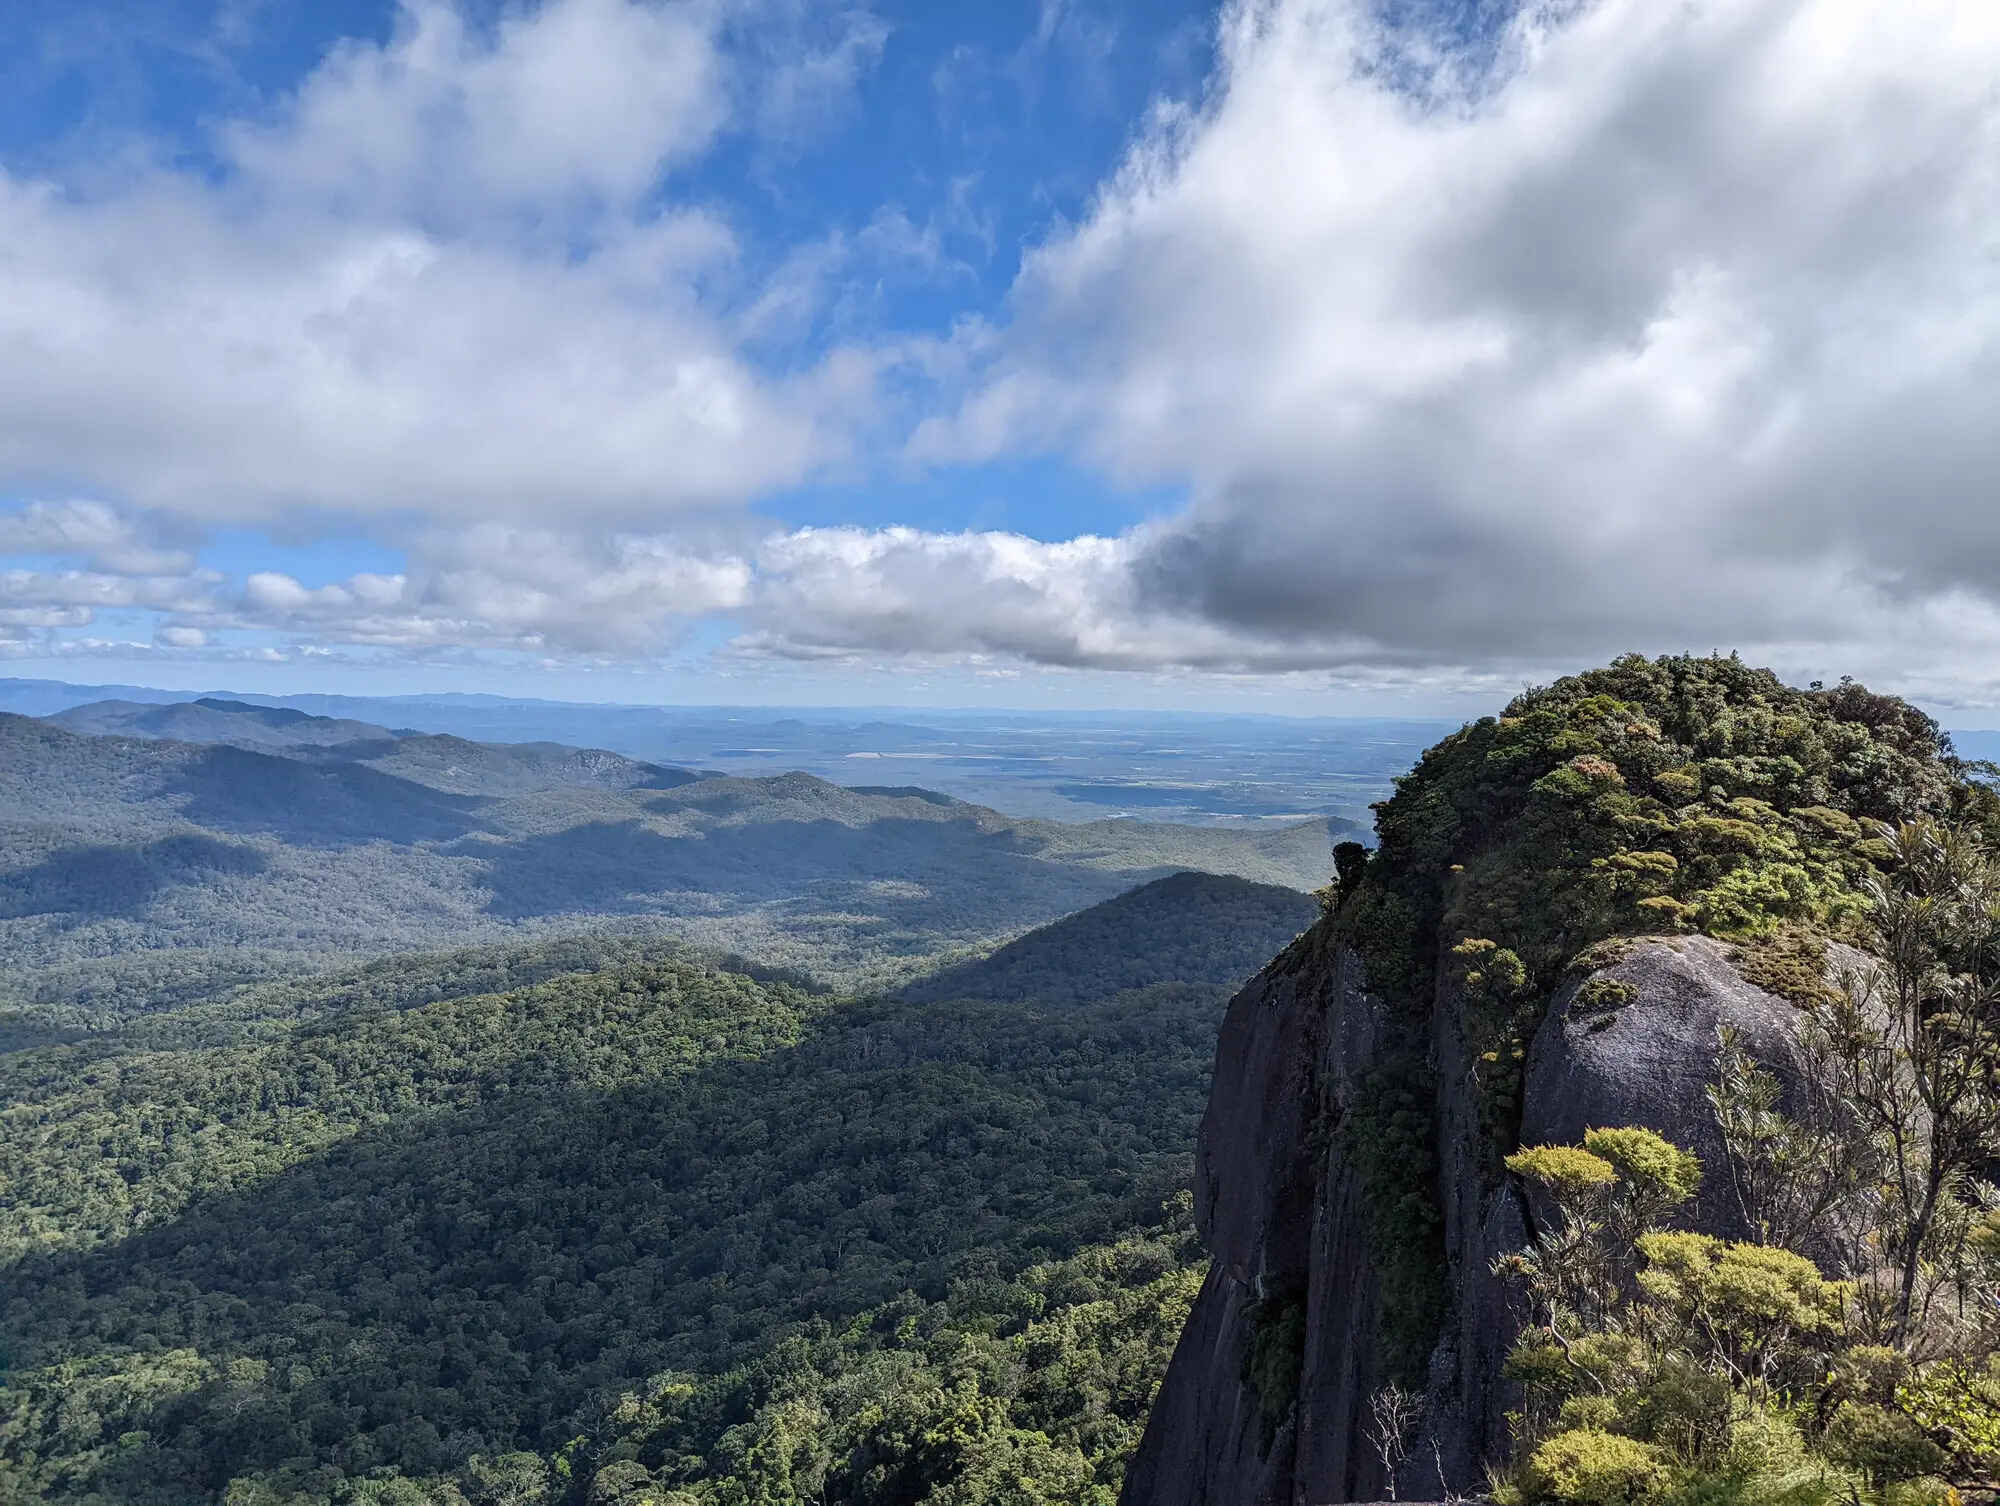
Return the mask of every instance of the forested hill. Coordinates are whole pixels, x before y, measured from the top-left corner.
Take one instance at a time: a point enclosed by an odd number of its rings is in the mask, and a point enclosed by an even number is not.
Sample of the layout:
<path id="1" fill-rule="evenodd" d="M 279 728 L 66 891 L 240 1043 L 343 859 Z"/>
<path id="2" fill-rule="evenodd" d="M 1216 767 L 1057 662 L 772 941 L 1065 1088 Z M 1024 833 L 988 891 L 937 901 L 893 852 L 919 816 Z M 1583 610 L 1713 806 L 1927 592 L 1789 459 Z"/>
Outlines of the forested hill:
<path id="1" fill-rule="evenodd" d="M 455 790 L 363 761 L 285 756 L 228 746 L 76 735 L 45 721 L 0 715 L 0 1007 L 73 1003 L 93 994 L 120 993 L 118 975 L 167 949 L 201 972 L 226 948 L 233 967 L 249 950 L 330 957 L 575 931 L 583 921 L 655 929 L 853 985 L 903 982 L 930 958 L 1011 935 L 1180 868 L 1196 868 L 1306 889 L 1323 881 L 1330 833 L 1324 820 L 1244 831 L 1116 821 L 1075 825 L 1015 818 L 920 791 L 855 791 L 809 776 L 684 778 L 670 788 L 571 783 L 516 792 L 485 771 Z M 460 773 L 489 746 L 425 737 L 394 742 Z M 543 755 L 531 747 L 507 750 L 514 762 Z"/>
<path id="2" fill-rule="evenodd" d="M 1184 981 L 1231 992 L 1315 920 L 1319 908 L 1312 897 L 1297 890 L 1216 874 L 1182 872 L 1162 878 L 1028 933 L 983 959 L 944 969 L 905 988 L 903 997 L 916 1001 L 951 999 L 1039 1000 L 1045 1003 L 1074 1002 L 1169 981 Z"/>
<path id="3" fill-rule="evenodd" d="M 55 712 L 46 719 L 67 730 L 88 735 L 120 735 L 201 743 L 225 743 L 274 751 L 393 739 L 398 734 L 385 727 L 351 719 L 316 716 L 290 708 L 255 705 L 227 698 L 205 697 L 189 701 L 160 704 L 122 700 L 97 701 Z"/>
<path id="4" fill-rule="evenodd" d="M 596 1503 L 1098 1503 L 1113 1493 L 1200 1277 L 1184 1193 L 1221 990 L 1180 981 L 1062 1004 L 854 1002 L 668 954 L 583 973 L 588 945 L 406 959 L 194 1008 L 179 1035 L 234 1043 L 154 1050 L 136 1036 L 0 1056 L 0 1500 L 101 1506 L 592 1506 Z M 182 1015 L 144 1022 L 168 1040 Z"/>

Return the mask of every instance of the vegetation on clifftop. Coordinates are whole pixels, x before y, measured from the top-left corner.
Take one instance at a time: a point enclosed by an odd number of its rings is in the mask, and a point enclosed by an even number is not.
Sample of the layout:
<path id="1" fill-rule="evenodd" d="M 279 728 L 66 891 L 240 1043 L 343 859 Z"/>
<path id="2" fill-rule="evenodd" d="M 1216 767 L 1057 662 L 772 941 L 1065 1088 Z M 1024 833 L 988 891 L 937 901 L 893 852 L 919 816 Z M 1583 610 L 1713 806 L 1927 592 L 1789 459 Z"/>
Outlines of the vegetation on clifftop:
<path id="1" fill-rule="evenodd" d="M 1869 940 L 1867 887 L 1895 863 L 1880 824 L 1943 816 L 1994 826 L 2000 802 L 1968 772 L 1935 722 L 1909 704 L 1850 683 L 1799 690 L 1735 657 L 1631 657 L 1518 696 L 1500 716 L 1479 719 L 1434 746 L 1376 810 L 1380 848 L 1362 865 L 1350 851 L 1324 918 L 1303 947 L 1353 946 L 1404 1040 L 1390 1074 L 1405 1084 L 1428 1060 L 1430 1016 L 1441 974 L 1456 992 L 1458 1027 L 1474 1069 L 1491 1177 L 1519 1142 L 1521 1088 L 1529 1042 L 1564 975 L 1610 937 L 1700 932 L 1742 944 L 1747 975 L 1794 995 L 1821 987 L 1825 939 Z M 1436 1245 L 1410 1216 L 1396 1239 L 1377 1234 L 1385 1285 L 1384 1331 L 1400 1354 L 1421 1352 L 1411 1336 L 1441 1310 Z M 1408 1178 L 1397 1175 L 1366 1191 L 1384 1205 L 1408 1203 Z"/>
<path id="2" fill-rule="evenodd" d="M 1434 746 L 1377 811 L 1380 847 L 1332 927 L 1365 956 L 1371 987 L 1405 1009 L 1426 1010 L 1437 952 L 1477 942 L 1494 943 L 1474 987 L 1497 1000 L 1546 993 L 1577 953 L 1606 936 L 1694 930 L 1734 940 L 1767 937 L 1791 927 L 1848 935 L 1864 910 L 1862 888 L 1888 855 L 1868 824 L 1991 809 L 1991 798 L 1967 779 L 1937 723 L 1907 703 L 1849 683 L 1800 691 L 1732 657 L 1628 658 L 1521 695 L 1498 717 L 1481 718 Z"/>

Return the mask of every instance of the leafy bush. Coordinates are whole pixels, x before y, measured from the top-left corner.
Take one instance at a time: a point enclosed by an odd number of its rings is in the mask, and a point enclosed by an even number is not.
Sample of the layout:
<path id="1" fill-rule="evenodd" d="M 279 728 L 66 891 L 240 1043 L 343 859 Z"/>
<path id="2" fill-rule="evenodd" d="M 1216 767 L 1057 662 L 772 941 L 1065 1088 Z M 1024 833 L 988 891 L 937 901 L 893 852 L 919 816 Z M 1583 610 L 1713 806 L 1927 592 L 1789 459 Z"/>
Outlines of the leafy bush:
<path id="1" fill-rule="evenodd" d="M 1290 1412 L 1296 1400 L 1302 1373 L 1306 1335 L 1306 1306 L 1302 1293 L 1264 1299 L 1250 1313 L 1250 1341 L 1244 1352 L 1241 1378 L 1257 1392 L 1266 1446 Z"/>
<path id="2" fill-rule="evenodd" d="M 1619 1435 L 1591 1429 L 1575 1429 L 1559 1433 L 1537 1446 L 1530 1457 L 1523 1481 L 1531 1501 L 1565 1502 L 1567 1506 L 1632 1506 L 1659 1493 L 1668 1484 L 1669 1473 L 1659 1451 L 1650 1445 Z"/>
<path id="3" fill-rule="evenodd" d="M 1693 1506 L 1745 1501 L 1811 1503 L 1867 1496 L 1887 1506 L 1945 1506 L 1954 1487 L 1992 1494 L 2000 1483 L 2000 1361 L 1987 1338 L 1981 1359 L 1921 1357 L 1884 1345 L 1856 1341 L 1868 1328 L 1867 1296 L 1854 1282 L 1828 1279 L 1810 1258 L 1793 1250 L 1662 1226 L 1699 1183 L 1699 1162 L 1648 1130 L 1591 1130 L 1584 1146 L 1537 1146 L 1509 1157 L 1509 1169 L 1539 1187 L 1554 1207 L 1555 1225 L 1495 1268 L 1525 1285 L 1535 1317 L 1510 1353 L 1506 1373 L 1524 1395 L 1513 1420 L 1524 1457 L 1502 1487 L 1501 1502 L 1634 1500 L 1666 1491 Z M 1959 1330 L 1946 1321 L 1918 1342 L 1935 1347 Z M 1728 1126 L 1726 1091 L 1718 1091 L 1718 1117 Z"/>

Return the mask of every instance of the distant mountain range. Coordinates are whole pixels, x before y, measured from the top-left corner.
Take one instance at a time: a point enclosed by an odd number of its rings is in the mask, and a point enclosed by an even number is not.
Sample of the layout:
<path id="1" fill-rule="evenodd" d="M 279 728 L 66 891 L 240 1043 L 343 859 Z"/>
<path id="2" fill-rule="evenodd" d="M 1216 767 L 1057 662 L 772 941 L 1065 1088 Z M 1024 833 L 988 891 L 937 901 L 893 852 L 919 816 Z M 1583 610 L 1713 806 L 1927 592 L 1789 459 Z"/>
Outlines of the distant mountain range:
<path id="1" fill-rule="evenodd" d="M 447 734 L 433 734 L 207 696 L 190 702 L 155 704 L 118 700 L 87 703 L 42 719 L 71 731 L 94 736 L 120 736 L 226 746 L 295 757 L 357 764 L 443 790 L 483 795 L 514 794 L 565 787 L 663 790 L 716 774 L 631 759 L 610 751 L 543 742 L 516 744 L 476 742 Z"/>
<path id="2" fill-rule="evenodd" d="M 217 742 L 262 749 L 422 732 L 479 742 L 601 748 L 640 762 L 757 776 L 804 770 L 843 785 L 921 787 L 1018 815 L 1082 822 L 1117 816 L 1200 825 L 1275 824 L 1323 815 L 1365 831 L 1369 803 L 1390 793 L 1393 779 L 1450 726 L 1439 722 L 1189 713 L 647 705 L 573 703 L 460 694 L 383 697 L 164 692 L 137 687 L 0 679 L 0 711 L 57 717 L 72 730 Z M 303 724 L 278 714 L 287 712 L 321 720 Z M 259 723 L 243 707 L 274 713 Z"/>
<path id="3" fill-rule="evenodd" d="M 1183 868 L 1303 889 L 1324 881 L 1332 832 L 1327 821 L 1203 828 L 1125 821 L 1062 823 L 1016 818 L 916 787 L 844 787 L 802 772 L 746 779 L 552 744 L 489 744 L 207 698 L 185 704 L 95 703 L 40 719 L 0 714 L 0 983 L 39 1003 L 134 992 L 116 980 L 163 952 L 338 956 L 574 930 L 582 923 L 659 930 L 855 985 L 898 982 L 929 960 L 993 941 Z"/>
<path id="4" fill-rule="evenodd" d="M 371 723 L 317 716 L 286 707 L 256 705 L 233 699 L 205 697 L 190 701 L 161 703 L 116 699 L 84 703 L 49 715 L 45 718 L 71 731 L 93 735 L 119 735 L 275 749 L 333 745 L 368 740 L 390 740 L 401 735 Z"/>

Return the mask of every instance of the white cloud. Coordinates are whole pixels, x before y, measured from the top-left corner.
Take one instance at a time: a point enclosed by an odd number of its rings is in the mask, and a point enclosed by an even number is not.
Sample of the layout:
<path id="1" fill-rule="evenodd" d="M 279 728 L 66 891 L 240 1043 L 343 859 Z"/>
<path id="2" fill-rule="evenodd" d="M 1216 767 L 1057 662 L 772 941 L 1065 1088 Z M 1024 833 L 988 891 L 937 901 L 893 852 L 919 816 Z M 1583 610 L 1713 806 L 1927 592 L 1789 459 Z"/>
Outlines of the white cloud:
<path id="1" fill-rule="evenodd" d="M 0 646 L 12 656 L 59 649 L 67 634 L 90 627 L 104 611 L 137 611 L 159 615 L 211 612 L 214 608 L 217 577 L 210 572 L 189 569 L 179 574 L 149 574 L 151 567 L 181 563 L 175 557 L 153 554 L 115 529 L 48 527 L 52 521 L 65 525 L 78 523 L 80 514 L 73 504 L 0 520 L 0 545 L 54 555 L 91 554 L 112 568 L 0 568 Z M 85 522 L 95 521 L 86 509 L 80 515 Z M 133 572 L 120 573 L 120 562 Z"/>
<path id="2" fill-rule="evenodd" d="M 309 641 L 371 646 L 415 654 L 462 648 L 509 649 L 639 661 L 662 654 L 691 620 L 743 605 L 752 577 L 748 563 L 725 553 L 698 555 L 673 538 L 646 535 L 575 533 L 487 524 L 459 532 L 426 534 L 412 544 L 408 571 L 392 575 L 365 573 L 313 588 L 283 573 L 258 571 L 246 578 L 237 603 L 202 620 L 205 628 L 249 628 L 301 635 Z"/>
<path id="3" fill-rule="evenodd" d="M 1341 661 L 1519 663 L 1594 657 L 1626 647 L 1910 648 L 1976 677 L 1969 658 L 1998 648 L 1989 615 L 1945 609 L 1947 601 L 2000 601 L 2000 197 L 2000 9 L 1935 0 L 1885 7 L 1854 0 L 1622 0 L 1524 9 L 1486 61 L 1386 28 L 1360 0 L 1231 4 L 1221 23 L 1221 73 L 1204 109 L 1160 112 L 1085 221 L 1032 255 L 963 403 L 918 431 L 920 458 L 976 461 L 1032 449 L 1069 450 L 1132 482 L 1185 482 L 1196 498 L 1187 515 L 1126 539 L 1133 621 L 1197 619 L 1226 637 Z M 1905 627 L 1914 610 L 1947 638 L 1930 647 Z"/>
<path id="4" fill-rule="evenodd" d="M 51 503 L 0 522 L 0 552 L 74 560 L 0 576 L 13 642 L 118 604 L 165 615 L 160 651 L 219 652 L 232 631 L 435 655 L 493 646 L 555 657 L 653 656 L 704 615 L 742 624 L 737 656 L 1326 677 L 1358 687 L 1495 685 L 1623 650 L 1743 648 L 1804 676 L 1852 671 L 1946 700 L 2000 702 L 2000 207 L 2000 9 L 1948 0 L 1603 0 L 1531 5 L 1475 50 L 1384 21 L 1370 0 L 1234 0 L 1219 18 L 1219 71 L 1197 106 L 1158 105 L 1085 216 L 1031 252 L 1004 311 L 929 342 L 890 335 L 870 276 L 891 265 L 955 288 L 954 245 L 994 234 L 964 202 L 922 221 L 893 208 L 793 248 L 751 246 L 675 177 L 739 127 L 798 138 L 837 116 L 886 43 L 880 22 L 780 1 L 556 0 L 482 30 L 423 0 L 386 45 L 349 44 L 264 119 L 225 129 L 223 181 L 151 166 L 80 189 L 0 176 L 0 471 L 131 504 Z M 866 473 L 889 375 L 935 399 L 901 458 L 946 465 L 1061 453 L 1125 483 L 1187 489 L 1188 508 L 1106 539 L 842 527 L 753 535 L 715 515 L 839 463 Z M 351 520 L 408 551 L 404 570 L 315 585 L 272 571 L 226 586 L 192 569 L 184 520 L 266 522 L 297 512 Z M 733 29 L 760 15 L 785 41 L 733 50 Z M 1086 13 L 1044 5 L 1045 42 Z M 847 338 L 822 360 L 758 360 Z"/>
<path id="5" fill-rule="evenodd" d="M 1060 667 L 1149 669 L 1175 665 L 1236 672 L 1295 669 L 1343 652 L 1336 642 L 1281 642 L 1260 638 L 1144 598 L 1137 566 L 1152 545 L 1155 530 L 1142 528 L 1117 539 L 1089 536 L 1051 543 L 1003 532 L 944 534 L 907 529 L 819 528 L 771 537 L 760 550 L 753 615 L 759 626 L 736 646 L 739 652 L 797 657 L 888 652 L 929 656 L 1001 657 Z"/>
<path id="6" fill-rule="evenodd" d="M 781 148 L 798 148 L 833 125 L 851 108 L 856 88 L 878 62 L 892 32 L 887 22 L 865 9 L 851 9 L 833 14 L 818 36 L 801 38 L 807 16 L 792 15 L 793 25 L 781 30 L 782 50 L 762 78 L 758 91 L 757 114 L 764 133 Z M 789 5 L 780 2 L 778 9 L 797 12 L 808 9 L 795 0 Z"/>
<path id="7" fill-rule="evenodd" d="M 733 226 L 672 188 L 675 169 L 704 155 L 729 121 L 734 80 L 719 0 L 555 0 L 478 29 L 442 0 L 409 0 L 389 42 L 345 42 L 263 119 L 220 127 L 220 176 L 150 162 L 57 184 L 0 170 L 0 221 L 9 227 L 0 277 L 0 483 L 64 478 L 78 490 L 205 521 L 321 516 L 588 518 L 630 525 L 685 508 L 737 503 L 798 480 L 845 452 L 849 427 L 869 402 L 876 356 L 840 351 L 771 376 L 741 353 L 733 311 L 753 299 Z M 867 62 L 851 45 L 841 52 L 850 81 Z"/>
<path id="8" fill-rule="evenodd" d="M 725 120 L 725 77 L 716 37 L 722 7 L 700 0 L 663 4 L 616 0 L 558 0 L 531 13 L 505 13 L 485 35 L 445 0 L 405 0 L 387 46 L 350 40 L 336 46 L 271 123 L 233 123 L 224 133 L 225 148 L 237 168 L 264 193 L 373 220 L 462 223 L 518 214 L 629 208 L 652 191 L 663 168 L 703 151 Z"/>
<path id="9" fill-rule="evenodd" d="M 186 549 L 169 546 L 139 521 L 102 502 L 86 500 L 48 501 L 35 499 L 15 513 L 0 515 L 0 555 L 80 556 L 107 571 L 118 574 L 161 575 L 186 573 L 194 569 L 194 555 Z"/>
<path id="10" fill-rule="evenodd" d="M 89 611 L 134 608 L 170 612 L 202 611 L 211 605 L 212 576 L 130 576 L 101 571 L 64 569 L 50 570 L 9 569 L 0 572 L 0 605 L 16 609 L 31 607 L 79 608 Z"/>

